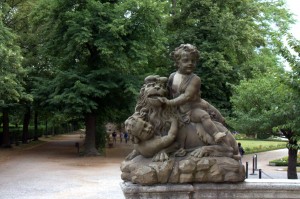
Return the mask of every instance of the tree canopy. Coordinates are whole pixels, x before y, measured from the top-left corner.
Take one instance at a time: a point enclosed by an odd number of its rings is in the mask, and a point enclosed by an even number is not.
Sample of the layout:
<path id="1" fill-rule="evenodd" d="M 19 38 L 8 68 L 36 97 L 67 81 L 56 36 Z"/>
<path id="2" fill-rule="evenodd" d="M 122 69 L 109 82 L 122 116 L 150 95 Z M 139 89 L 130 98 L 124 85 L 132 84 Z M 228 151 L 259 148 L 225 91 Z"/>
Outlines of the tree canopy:
<path id="1" fill-rule="evenodd" d="M 280 47 L 284 40 L 284 36 L 288 31 L 289 26 L 292 21 L 291 15 L 285 7 L 284 0 L 269 1 L 251 0 L 250 1 L 236 0 L 177 0 L 174 6 L 174 15 L 171 19 L 168 26 L 172 36 L 170 42 L 172 47 L 177 46 L 181 43 L 191 43 L 198 47 L 200 51 L 200 60 L 198 74 L 203 79 L 202 90 L 203 98 L 207 99 L 220 108 L 230 109 L 229 99 L 232 94 L 231 85 L 237 85 L 241 79 L 253 77 L 252 71 L 263 70 L 267 67 L 262 65 L 258 66 L 252 61 L 262 56 L 259 51 L 266 48 L 272 50 L 268 53 L 275 55 L 279 55 Z"/>
<path id="2" fill-rule="evenodd" d="M 22 60 L 21 49 L 16 41 L 17 35 L 9 28 L 4 24 L 4 19 L 2 10 L 0 10 L 0 71 L 1 69 L 0 76 L 0 107 L 7 107 L 12 104 L 16 104 L 22 100 L 31 100 L 31 97 L 25 92 L 24 83 L 23 79 L 26 74 L 26 72 L 21 64 Z M 2 6 L 5 7 L 5 5 Z"/>
<path id="3" fill-rule="evenodd" d="M 132 110 L 143 79 L 150 74 L 169 75 L 173 69 L 168 54 L 182 43 L 191 43 L 199 49 L 201 58 L 196 72 L 202 79 L 202 97 L 229 115 L 234 101 L 230 102 L 234 86 L 239 84 L 241 80 L 255 78 L 257 73 L 268 73 L 269 69 L 283 68 L 280 55 L 290 62 L 293 70 L 284 84 L 297 93 L 299 89 L 299 55 L 291 54 L 285 44 L 284 39 L 288 38 L 288 46 L 299 52 L 299 41 L 288 35 L 289 25 L 294 21 L 285 6 L 285 0 L 188 0 L 163 1 L 147 0 L 79 0 L 69 1 L 51 0 L 6 0 L 0 2 L 0 68 L 0 107 L 14 106 L 24 100 L 30 101 L 33 97 L 33 103 L 25 103 L 27 112 L 33 109 L 42 112 L 44 118 L 57 114 L 54 118 L 60 118 L 62 122 L 75 119 L 91 118 L 90 124 L 94 120 L 93 116 L 98 116 L 100 123 L 110 120 L 123 122 Z"/>
<path id="4" fill-rule="evenodd" d="M 241 81 L 240 85 L 236 86 L 234 94 L 231 99 L 233 106 L 233 118 L 228 121 L 231 126 L 241 133 L 252 134 L 257 134 L 261 137 L 266 136 L 268 137 L 273 134 L 278 136 L 281 132 L 289 141 L 287 147 L 289 150 L 289 161 L 288 178 L 297 178 L 296 166 L 297 158 L 297 152 L 299 148 L 298 140 L 300 135 L 299 122 L 300 113 L 299 100 L 300 94 L 288 84 L 286 84 L 286 79 L 289 79 L 289 76 L 281 71 L 277 71 L 262 75 L 260 75 L 254 79 Z"/>

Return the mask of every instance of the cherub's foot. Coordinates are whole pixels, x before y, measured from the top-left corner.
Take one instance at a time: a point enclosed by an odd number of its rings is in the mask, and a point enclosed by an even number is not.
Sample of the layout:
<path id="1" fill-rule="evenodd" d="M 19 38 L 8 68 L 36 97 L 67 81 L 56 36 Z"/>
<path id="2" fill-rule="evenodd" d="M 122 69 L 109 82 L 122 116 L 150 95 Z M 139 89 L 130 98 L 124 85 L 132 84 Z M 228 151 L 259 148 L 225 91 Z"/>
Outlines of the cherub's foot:
<path id="1" fill-rule="evenodd" d="M 215 134 L 214 137 L 215 142 L 217 142 L 217 143 L 223 140 L 224 137 L 225 139 L 226 133 L 227 132 L 219 132 Z"/>
<path id="2" fill-rule="evenodd" d="M 181 157 L 185 156 L 187 152 L 186 151 L 185 149 L 181 148 L 180 149 L 176 151 L 174 155 L 177 157 Z"/>

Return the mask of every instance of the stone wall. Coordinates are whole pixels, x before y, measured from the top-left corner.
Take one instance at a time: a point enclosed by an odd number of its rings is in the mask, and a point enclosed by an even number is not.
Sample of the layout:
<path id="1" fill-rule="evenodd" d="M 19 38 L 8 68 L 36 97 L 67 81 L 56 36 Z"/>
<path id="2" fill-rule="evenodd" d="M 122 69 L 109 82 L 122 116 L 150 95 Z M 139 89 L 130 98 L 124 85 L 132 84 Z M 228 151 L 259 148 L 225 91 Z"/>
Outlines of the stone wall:
<path id="1" fill-rule="evenodd" d="M 243 182 L 239 183 L 216 183 L 172 184 L 145 186 L 129 183 L 131 182 L 125 182 L 121 183 L 121 187 L 123 192 L 126 199 L 173 199 L 245 199 L 299 199 L 300 195 L 300 180 L 268 179 L 247 179 Z"/>

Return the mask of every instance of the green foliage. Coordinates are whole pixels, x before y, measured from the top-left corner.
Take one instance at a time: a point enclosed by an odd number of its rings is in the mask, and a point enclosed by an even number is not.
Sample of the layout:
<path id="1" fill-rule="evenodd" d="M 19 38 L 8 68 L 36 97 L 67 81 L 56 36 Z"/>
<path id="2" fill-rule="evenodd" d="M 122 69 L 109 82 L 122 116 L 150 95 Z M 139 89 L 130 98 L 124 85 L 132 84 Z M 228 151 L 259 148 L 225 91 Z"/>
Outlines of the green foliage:
<path id="1" fill-rule="evenodd" d="M 276 129 L 286 126 L 293 127 L 293 122 L 297 119 L 296 110 L 297 93 L 296 93 L 288 86 L 281 82 L 279 77 L 275 73 L 271 73 L 267 76 L 260 76 L 255 79 L 241 81 L 240 85 L 235 87 L 235 92 L 232 98 L 234 118 L 229 118 L 228 123 L 239 131 L 250 134 L 255 132 L 260 133 L 271 133 L 274 127 L 279 127 Z"/>
<path id="2" fill-rule="evenodd" d="M 25 92 L 24 83 L 23 79 L 27 72 L 22 68 L 21 63 L 22 59 L 21 50 L 19 46 L 16 41 L 17 36 L 11 29 L 7 27 L 4 22 L 6 20 L 3 16 L 3 12 L 10 7 L 6 4 L 2 5 L 1 2 L 0 17 L 0 89 L 0 107 L 6 107 L 19 102 L 23 100 L 28 100 L 29 102 L 33 98 Z"/>
<path id="3" fill-rule="evenodd" d="M 174 14 L 168 24 L 168 29 L 170 32 L 170 50 L 182 43 L 191 43 L 198 47 L 201 56 L 198 73 L 202 80 L 202 96 L 213 104 L 220 108 L 230 109 L 231 107 L 229 100 L 232 94 L 232 85 L 238 84 L 241 79 L 253 77 L 253 72 L 260 71 L 265 72 L 267 67 L 279 61 L 276 58 L 284 42 L 284 38 L 292 21 L 291 15 L 286 9 L 282 0 L 268 1 L 248 0 L 250 1 L 238 0 L 177 0 L 177 5 L 173 4 L 174 8 Z"/>
<path id="4" fill-rule="evenodd" d="M 245 151 L 245 154 L 250 154 L 267 151 L 273 150 L 286 148 L 287 141 L 271 141 L 253 140 L 237 140 L 237 142 L 240 142 L 243 147 Z"/>
<path id="5" fill-rule="evenodd" d="M 163 54 L 165 39 L 163 29 L 162 14 L 163 10 L 159 3 L 154 1 L 145 1 L 107 2 L 91 0 L 83 1 L 66 1 L 39 1 L 31 17 L 34 24 L 35 34 L 39 36 L 37 40 L 41 43 L 39 47 L 40 57 L 50 60 L 44 64 L 51 64 L 51 78 L 44 78 L 39 81 L 39 86 L 35 91 L 38 97 L 46 94 L 45 105 L 54 106 L 69 113 L 80 114 L 87 112 L 93 112 L 98 110 L 101 118 L 107 117 L 118 110 L 125 113 L 131 107 L 137 92 L 137 81 L 142 82 L 135 77 L 139 73 L 143 74 L 154 66 L 148 62 Z M 119 105 L 123 101 L 123 108 Z"/>

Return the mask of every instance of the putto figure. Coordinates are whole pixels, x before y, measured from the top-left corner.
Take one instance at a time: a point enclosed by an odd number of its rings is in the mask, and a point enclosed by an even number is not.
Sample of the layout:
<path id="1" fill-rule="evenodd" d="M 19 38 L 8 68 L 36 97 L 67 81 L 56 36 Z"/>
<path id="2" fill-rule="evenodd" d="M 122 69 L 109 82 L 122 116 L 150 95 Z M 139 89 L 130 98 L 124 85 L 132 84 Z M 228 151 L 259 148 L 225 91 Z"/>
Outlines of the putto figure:
<path id="1" fill-rule="evenodd" d="M 187 123 L 191 122 L 198 123 L 202 123 L 204 130 L 212 136 L 213 136 L 215 142 L 218 142 L 227 135 L 225 132 L 220 132 L 216 126 L 212 121 L 209 112 L 215 117 L 217 121 L 223 123 L 224 119 L 218 110 L 211 106 L 208 106 L 208 103 L 202 99 L 200 93 L 201 81 L 200 77 L 193 73 L 195 69 L 197 62 L 199 59 L 199 53 L 197 49 L 193 45 L 187 44 L 183 44 L 174 50 L 171 55 L 178 69 L 177 72 L 171 74 L 168 82 L 169 94 L 172 99 L 168 100 L 167 98 L 160 98 L 162 103 L 164 103 L 168 106 L 173 106 L 177 107 L 180 114 L 183 122 Z"/>

